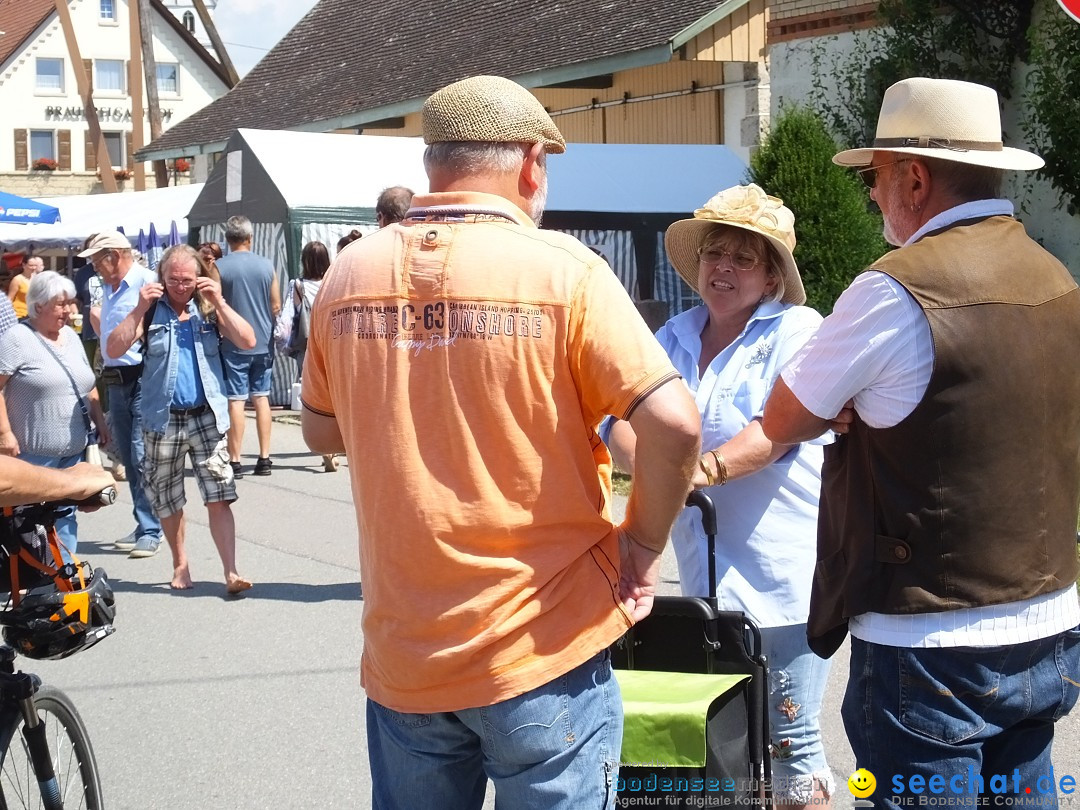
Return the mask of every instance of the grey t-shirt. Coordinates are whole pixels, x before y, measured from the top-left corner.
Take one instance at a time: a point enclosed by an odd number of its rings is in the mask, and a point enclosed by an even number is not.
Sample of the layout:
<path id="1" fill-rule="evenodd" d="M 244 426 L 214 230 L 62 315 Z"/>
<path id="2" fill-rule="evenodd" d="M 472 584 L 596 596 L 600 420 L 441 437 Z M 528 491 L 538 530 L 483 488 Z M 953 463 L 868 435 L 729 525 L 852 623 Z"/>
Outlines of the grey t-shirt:
<path id="1" fill-rule="evenodd" d="M 274 279 L 274 267 L 268 259 L 248 251 L 231 252 L 216 262 L 221 276 L 222 292 L 229 305 L 253 327 L 256 341 L 253 349 L 240 349 L 223 337 L 224 347 L 231 352 L 242 354 L 261 354 L 269 352 L 273 326 L 270 299 L 270 292 Z"/>
<path id="2" fill-rule="evenodd" d="M 95 379 L 78 334 L 65 325 L 60 332 L 63 345 L 58 347 L 45 343 L 26 325 L 21 324 L 10 329 L 0 337 L 0 374 L 9 377 L 3 390 L 9 421 L 22 453 L 60 458 L 81 453 L 87 444 L 87 423 L 71 380 L 58 363 L 64 363 L 84 399 L 93 387 Z"/>

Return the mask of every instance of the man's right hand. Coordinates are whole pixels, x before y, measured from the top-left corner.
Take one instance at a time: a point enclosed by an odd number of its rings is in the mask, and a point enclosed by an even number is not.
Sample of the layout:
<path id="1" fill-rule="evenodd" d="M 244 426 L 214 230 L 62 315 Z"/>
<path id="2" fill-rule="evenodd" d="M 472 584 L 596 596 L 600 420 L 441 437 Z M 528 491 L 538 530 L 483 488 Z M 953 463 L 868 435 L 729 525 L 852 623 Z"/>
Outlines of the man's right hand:
<path id="1" fill-rule="evenodd" d="M 165 291 L 165 287 L 159 282 L 149 282 L 140 287 L 139 298 L 139 302 L 136 307 L 143 314 L 148 311 L 155 302 L 162 297 Z"/>
<path id="2" fill-rule="evenodd" d="M 620 526 L 618 530 L 620 557 L 620 598 L 624 607 L 636 623 L 647 617 L 653 608 L 656 587 L 660 576 L 661 554 L 643 546 L 634 539 L 630 532 Z"/>

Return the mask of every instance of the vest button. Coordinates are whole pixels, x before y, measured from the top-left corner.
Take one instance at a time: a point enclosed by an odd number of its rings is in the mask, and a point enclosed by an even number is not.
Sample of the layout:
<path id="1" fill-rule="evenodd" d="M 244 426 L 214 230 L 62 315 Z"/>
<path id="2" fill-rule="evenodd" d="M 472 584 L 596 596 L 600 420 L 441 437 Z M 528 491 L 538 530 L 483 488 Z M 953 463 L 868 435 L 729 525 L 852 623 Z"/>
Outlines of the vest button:
<path id="1" fill-rule="evenodd" d="M 900 560 L 906 560 L 908 557 L 908 550 L 904 547 L 899 545 L 894 547 L 893 552 L 895 557 Z"/>

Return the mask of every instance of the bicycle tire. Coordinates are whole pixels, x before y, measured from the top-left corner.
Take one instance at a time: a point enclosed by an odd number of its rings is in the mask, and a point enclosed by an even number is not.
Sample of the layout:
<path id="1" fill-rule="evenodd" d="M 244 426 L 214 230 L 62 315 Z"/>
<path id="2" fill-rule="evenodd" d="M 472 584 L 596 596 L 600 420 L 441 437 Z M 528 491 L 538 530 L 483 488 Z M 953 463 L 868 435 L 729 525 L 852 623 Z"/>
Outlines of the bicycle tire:
<path id="1" fill-rule="evenodd" d="M 103 800 L 97 764 L 86 728 L 71 699 L 58 689 L 42 685 L 35 696 L 34 701 L 42 723 L 46 726 L 48 744 L 65 810 L 103 810 Z M 16 710 L 13 720 L 0 729 L 0 802 L 11 810 L 18 808 L 40 808 L 43 804 L 21 730 L 23 718 Z"/>

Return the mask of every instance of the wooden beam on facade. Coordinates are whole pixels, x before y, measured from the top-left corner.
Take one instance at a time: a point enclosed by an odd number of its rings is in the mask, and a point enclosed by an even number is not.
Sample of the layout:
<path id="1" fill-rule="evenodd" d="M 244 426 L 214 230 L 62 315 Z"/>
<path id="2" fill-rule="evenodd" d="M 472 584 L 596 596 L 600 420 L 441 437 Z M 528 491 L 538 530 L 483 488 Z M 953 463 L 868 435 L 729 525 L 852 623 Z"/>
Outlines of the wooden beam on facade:
<path id="1" fill-rule="evenodd" d="M 141 48 L 145 79 L 151 139 L 153 141 L 158 139 L 162 133 L 162 120 L 157 83 L 157 66 L 153 48 L 152 29 L 152 14 L 150 0 L 137 0 L 139 7 L 139 19 L 141 38 Z M 156 186 L 162 188 L 168 186 L 168 171 L 164 160 L 157 160 L 153 162 Z"/>
<path id="2" fill-rule="evenodd" d="M 92 85 L 90 79 L 87 75 L 78 45 L 67 0 L 55 0 L 55 6 L 61 25 L 74 72 L 79 95 L 82 100 L 91 138 L 97 158 L 97 164 L 101 169 L 101 179 L 105 192 L 114 193 L 118 190 L 115 178 L 111 170 L 111 162 L 94 105 Z"/>
<path id="3" fill-rule="evenodd" d="M 219 60 L 228 75 L 230 83 L 230 89 L 240 82 L 238 74 L 226 50 L 214 23 L 207 9 L 203 0 L 193 0 L 196 10 L 216 52 Z"/>
<path id="4" fill-rule="evenodd" d="M 143 93 L 143 74 L 141 48 L 140 4 L 136 2 L 129 2 L 129 39 L 130 59 L 128 67 L 128 88 L 132 106 L 132 145 L 133 153 L 145 145 Z M 146 190 L 146 179 L 145 166 L 142 161 L 133 161 L 134 190 L 141 191 Z"/>

